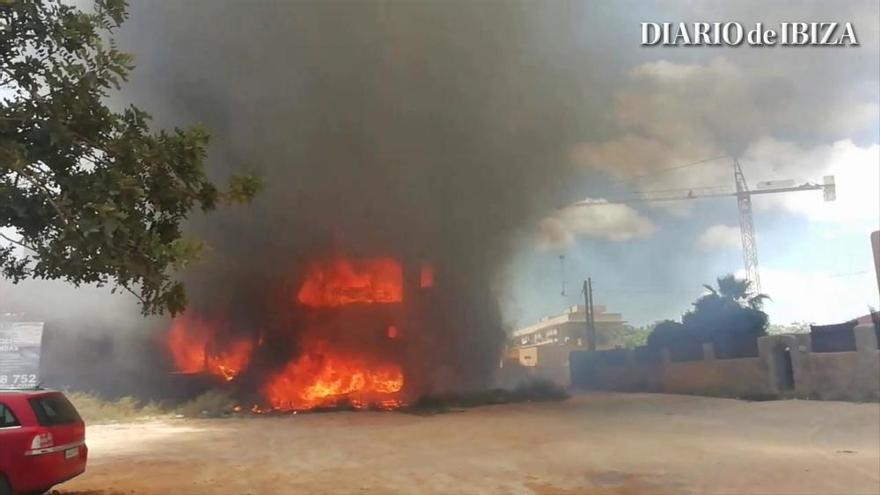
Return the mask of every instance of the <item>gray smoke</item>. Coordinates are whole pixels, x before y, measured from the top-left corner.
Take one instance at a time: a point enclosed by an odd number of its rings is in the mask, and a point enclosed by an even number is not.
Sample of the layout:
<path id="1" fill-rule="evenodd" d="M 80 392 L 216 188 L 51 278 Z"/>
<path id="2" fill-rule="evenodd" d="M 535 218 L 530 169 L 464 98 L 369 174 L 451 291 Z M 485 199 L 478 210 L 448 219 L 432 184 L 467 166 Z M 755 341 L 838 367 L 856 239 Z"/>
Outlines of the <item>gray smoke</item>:
<path id="1" fill-rule="evenodd" d="M 710 221 L 727 221 L 727 205 L 705 206 L 714 215 L 694 216 L 689 226 L 682 211 L 647 205 L 556 211 L 554 207 L 585 197 L 617 197 L 628 191 L 695 187 L 729 183 L 729 166 L 694 167 L 672 174 L 655 174 L 666 168 L 719 155 L 742 154 L 750 181 L 797 177 L 807 181 L 832 172 L 839 177 L 839 205 L 851 200 L 850 211 L 872 211 L 855 203 L 877 195 L 846 192 L 845 170 L 830 170 L 823 150 L 838 140 L 852 138 L 858 145 L 877 143 L 877 2 L 710 2 L 698 5 L 688 1 L 550 2 L 378 1 L 326 2 L 190 0 L 182 1 L 132 1 L 131 17 L 120 33 L 123 48 L 135 54 L 137 69 L 116 104 L 134 102 L 153 113 L 160 127 L 204 122 L 214 136 L 209 158 L 213 176 L 220 181 L 233 172 L 255 171 L 268 185 L 255 204 L 194 219 L 189 230 L 212 244 L 211 256 L 185 275 L 194 308 L 203 313 L 221 312 L 242 332 L 287 331 L 301 324 L 287 315 L 306 261 L 337 252 L 357 257 L 394 256 L 410 263 L 429 261 L 437 266 L 439 295 L 432 305 L 432 325 L 421 333 L 427 368 L 458 375 L 461 383 L 479 384 L 494 364 L 502 336 L 496 287 L 516 238 L 534 250 L 533 228 L 540 223 L 544 248 L 567 252 L 572 280 L 590 259 L 590 274 L 609 266 L 606 278 L 679 290 L 694 288 L 718 273 L 701 273 L 688 246 Z M 850 49 L 717 48 L 673 49 L 639 47 L 639 21 L 678 21 L 692 19 L 773 23 L 815 19 L 856 22 L 862 47 Z M 83 329 L 94 323 L 112 333 L 127 325 L 130 335 L 143 335 L 143 327 L 163 330 L 168 322 L 141 321 L 131 301 L 85 302 L 79 295 L 31 285 L 33 298 L 0 285 L 0 309 L 48 315 Z M 677 314 L 688 298 L 643 301 L 626 295 L 607 303 L 640 321 Z M 530 318 L 559 309 L 547 294 L 548 278 L 533 277 L 516 285 L 535 300 L 508 303 L 529 305 Z M 619 243 L 647 242 L 666 233 L 670 243 L 622 250 Z M 856 168 L 850 174 L 852 184 L 866 183 Z M 557 269 L 556 256 L 547 256 L 550 269 Z"/>
<path id="2" fill-rule="evenodd" d="M 136 55 L 137 68 L 126 95 L 153 112 L 161 126 L 203 122 L 214 135 L 209 160 L 218 180 L 231 172 L 253 171 L 265 178 L 266 188 L 254 204 L 194 221 L 192 231 L 205 238 L 213 248 L 209 259 L 187 275 L 190 295 L 195 309 L 208 312 L 224 309 L 240 328 L 255 329 L 290 324 L 277 316 L 291 301 L 305 261 L 337 252 L 363 257 L 391 255 L 406 261 L 435 263 L 442 295 L 435 298 L 434 321 L 421 330 L 424 347 L 437 356 L 424 358 L 452 375 L 456 384 L 482 383 L 497 360 L 503 333 L 492 282 L 509 253 L 511 237 L 550 205 L 544 194 L 559 177 L 574 116 L 568 109 L 576 86 L 566 73 L 572 65 L 553 55 L 560 35 L 537 24 L 550 21 L 530 2 L 253 2 L 204 0 L 181 2 L 136 2 L 123 32 L 125 47 Z"/>

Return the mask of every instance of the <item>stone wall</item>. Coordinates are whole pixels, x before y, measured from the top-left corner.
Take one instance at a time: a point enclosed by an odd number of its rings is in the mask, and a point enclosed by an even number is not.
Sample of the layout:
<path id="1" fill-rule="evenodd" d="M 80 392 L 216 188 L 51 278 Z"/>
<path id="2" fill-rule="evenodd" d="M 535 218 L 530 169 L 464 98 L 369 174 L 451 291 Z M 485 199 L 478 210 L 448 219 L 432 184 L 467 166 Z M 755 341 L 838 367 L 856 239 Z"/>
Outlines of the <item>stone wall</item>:
<path id="1" fill-rule="evenodd" d="M 688 393 L 729 396 L 759 396 L 773 393 L 769 384 L 767 366 L 761 358 L 738 358 L 740 359 L 710 360 L 676 363 L 670 363 L 664 367 L 661 376 L 661 388 L 665 391 L 679 393 Z"/>
<path id="2" fill-rule="evenodd" d="M 683 362 L 670 361 L 668 350 L 664 349 L 653 360 L 630 350 L 620 350 L 610 359 L 607 351 L 594 352 L 578 351 L 572 353 L 570 358 L 571 384 L 577 388 L 629 391 L 648 391 L 746 397 L 788 396 L 810 398 L 860 400 L 880 400 L 880 352 L 877 341 L 877 333 L 871 324 L 855 327 L 856 352 L 812 352 L 809 334 L 766 336 L 758 339 L 758 356 L 732 359 L 716 359 L 712 344 L 703 344 L 703 359 Z"/>
<path id="3" fill-rule="evenodd" d="M 855 328 L 856 352 L 814 352 L 808 347 L 807 351 L 801 351 L 795 371 L 795 380 L 796 390 L 799 395 L 810 396 L 826 399 L 844 399 L 865 400 L 880 397 L 880 350 L 878 350 L 877 334 L 872 326 L 863 325 Z"/>

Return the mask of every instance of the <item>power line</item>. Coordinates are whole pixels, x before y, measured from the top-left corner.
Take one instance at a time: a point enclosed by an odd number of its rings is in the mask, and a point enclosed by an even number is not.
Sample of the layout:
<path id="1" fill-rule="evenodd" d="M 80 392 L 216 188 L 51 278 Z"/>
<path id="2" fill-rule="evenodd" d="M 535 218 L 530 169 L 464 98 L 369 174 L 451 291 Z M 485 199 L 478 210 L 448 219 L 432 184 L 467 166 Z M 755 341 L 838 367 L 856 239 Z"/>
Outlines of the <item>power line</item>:
<path id="1" fill-rule="evenodd" d="M 683 190 L 653 191 L 643 191 L 625 198 L 595 200 L 589 199 L 574 203 L 568 207 L 594 207 L 598 205 L 687 200 L 732 196 L 737 198 L 744 265 L 753 289 L 760 292 L 760 286 L 751 203 L 752 195 L 784 193 L 803 191 L 822 190 L 825 201 L 834 201 L 836 197 L 836 188 L 833 176 L 824 176 L 822 184 L 809 182 L 798 186 L 785 186 L 751 189 L 746 182 L 742 169 L 738 160 L 734 158 L 733 162 L 735 189 L 731 190 L 729 187 L 697 188 L 687 190 L 686 195 Z M 679 169 L 716 160 L 714 158 L 677 166 L 666 170 Z"/>
<path id="2" fill-rule="evenodd" d="M 843 273 L 827 274 L 819 277 L 823 278 L 839 278 L 852 277 L 872 273 L 868 270 L 862 270 L 864 271 L 849 272 Z"/>
<path id="3" fill-rule="evenodd" d="M 603 289 L 603 292 L 618 294 L 663 294 L 674 295 L 672 294 L 688 295 L 692 294 L 696 291 L 692 290 L 659 289 Z"/>
<path id="4" fill-rule="evenodd" d="M 714 157 L 700 160 L 688 163 L 665 168 L 643 174 L 636 175 L 617 180 L 611 181 L 611 183 L 621 183 L 639 179 L 658 175 L 672 171 L 678 170 L 698 165 L 706 164 L 712 162 L 725 158 L 730 158 L 730 155 L 722 155 Z"/>

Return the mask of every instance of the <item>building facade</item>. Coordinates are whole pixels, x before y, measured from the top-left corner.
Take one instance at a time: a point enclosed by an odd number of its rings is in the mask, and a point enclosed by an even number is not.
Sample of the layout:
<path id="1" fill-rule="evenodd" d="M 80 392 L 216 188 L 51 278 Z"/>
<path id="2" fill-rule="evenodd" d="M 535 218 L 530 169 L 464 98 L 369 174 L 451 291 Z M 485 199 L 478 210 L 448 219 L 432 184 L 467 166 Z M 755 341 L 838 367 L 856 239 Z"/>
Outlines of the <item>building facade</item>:
<path id="1" fill-rule="evenodd" d="M 570 385 L 569 358 L 572 351 L 587 349 L 586 330 L 586 313 L 584 305 L 576 305 L 568 308 L 560 314 L 544 317 L 538 322 L 512 332 L 505 359 L 501 363 L 502 375 L 511 374 L 506 385 L 515 385 L 515 381 L 525 378 L 550 380 L 564 386 Z M 621 344 L 614 337 L 620 334 L 625 323 L 620 313 L 608 313 L 603 305 L 594 305 L 594 318 L 597 340 L 596 345 L 597 349 L 612 349 Z M 518 373 L 525 373 L 521 377 Z"/>
<path id="2" fill-rule="evenodd" d="M 516 348 L 533 346 L 556 345 L 587 346 L 586 337 L 586 313 L 584 305 L 576 305 L 568 308 L 561 314 L 545 317 L 536 323 L 514 331 L 511 336 L 511 345 Z M 616 347 L 621 343 L 615 341 L 615 336 L 620 334 L 625 323 L 620 313 L 608 313 L 604 305 L 594 305 L 594 320 L 596 328 L 596 349 L 610 349 Z"/>

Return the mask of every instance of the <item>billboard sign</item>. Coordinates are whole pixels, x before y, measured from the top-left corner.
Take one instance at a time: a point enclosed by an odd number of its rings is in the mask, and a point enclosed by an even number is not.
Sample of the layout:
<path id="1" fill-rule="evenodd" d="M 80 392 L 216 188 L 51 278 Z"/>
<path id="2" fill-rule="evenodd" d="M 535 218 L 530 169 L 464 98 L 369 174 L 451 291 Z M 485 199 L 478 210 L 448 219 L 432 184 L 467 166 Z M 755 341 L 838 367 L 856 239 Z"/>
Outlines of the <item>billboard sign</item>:
<path id="1" fill-rule="evenodd" d="M 40 322 L 8 322 L 0 321 L 0 389 L 16 389 L 33 388 L 39 385 L 39 371 L 41 344 L 44 324 Z"/>

